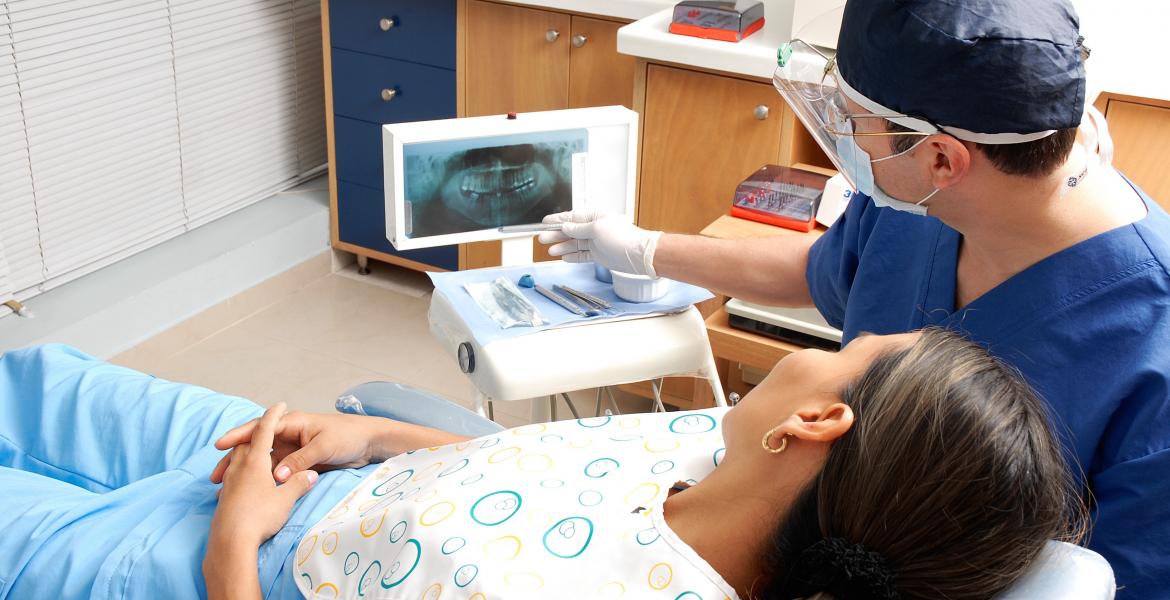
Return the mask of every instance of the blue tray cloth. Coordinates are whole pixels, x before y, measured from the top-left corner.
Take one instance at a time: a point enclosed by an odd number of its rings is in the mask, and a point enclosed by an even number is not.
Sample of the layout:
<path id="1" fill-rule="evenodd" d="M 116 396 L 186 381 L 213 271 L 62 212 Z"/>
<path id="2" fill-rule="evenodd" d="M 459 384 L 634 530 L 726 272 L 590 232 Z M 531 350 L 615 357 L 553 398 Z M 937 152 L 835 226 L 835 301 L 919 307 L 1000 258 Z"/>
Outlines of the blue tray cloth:
<path id="1" fill-rule="evenodd" d="M 611 285 L 595 279 L 593 263 L 567 263 L 560 260 L 516 267 L 502 267 L 439 273 L 428 273 L 437 291 L 443 293 L 467 324 L 477 342 L 482 346 L 500 339 L 508 339 L 558 327 L 590 321 L 602 321 L 641 315 L 661 314 L 677 312 L 697 303 L 714 297 L 712 293 L 703 288 L 672 280 L 668 294 L 654 303 L 629 303 L 617 297 Z M 612 303 L 614 310 L 596 317 L 581 317 L 571 313 L 532 289 L 520 288 L 525 297 L 535 305 L 548 324 L 543 326 L 502 328 L 478 306 L 463 286 L 468 283 L 492 281 L 502 276 L 515 284 L 523 274 L 531 274 L 537 284 L 552 290 L 554 285 L 565 285 L 597 296 Z"/>

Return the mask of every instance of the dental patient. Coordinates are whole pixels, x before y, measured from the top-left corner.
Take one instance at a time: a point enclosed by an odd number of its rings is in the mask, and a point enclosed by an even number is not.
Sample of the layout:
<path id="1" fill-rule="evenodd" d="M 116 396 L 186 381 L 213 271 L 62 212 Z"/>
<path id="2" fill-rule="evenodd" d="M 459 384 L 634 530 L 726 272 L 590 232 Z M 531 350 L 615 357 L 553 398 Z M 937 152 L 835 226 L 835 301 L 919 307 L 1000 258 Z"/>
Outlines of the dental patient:
<path id="1" fill-rule="evenodd" d="M 11 352 L 0 358 L 0 388 L 6 413 L 0 444 L 0 597 L 219 598 L 609 598 L 687 600 L 824 598 L 849 599 L 992 598 L 1021 576 L 1049 539 L 1078 540 L 1085 519 L 1042 404 L 1019 377 L 975 345 L 944 331 L 858 338 L 837 354 L 808 349 L 788 356 L 734 408 L 592 418 L 526 426 L 475 439 L 378 417 L 287 413 L 280 404 L 264 412 L 249 402 L 136 374 L 57 347 Z M 20 398 L 11 381 L 23 376 L 52 379 Z"/>

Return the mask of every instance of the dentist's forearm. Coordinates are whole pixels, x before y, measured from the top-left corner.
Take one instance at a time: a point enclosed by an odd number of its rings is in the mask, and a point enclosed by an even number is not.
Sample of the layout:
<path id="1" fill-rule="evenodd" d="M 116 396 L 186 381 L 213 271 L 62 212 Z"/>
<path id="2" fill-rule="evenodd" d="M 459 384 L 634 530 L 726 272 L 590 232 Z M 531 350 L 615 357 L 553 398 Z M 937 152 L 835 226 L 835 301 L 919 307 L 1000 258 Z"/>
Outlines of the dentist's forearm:
<path id="1" fill-rule="evenodd" d="M 721 294 L 764 305 L 803 307 L 813 305 L 805 274 L 810 249 L 814 240 L 809 236 L 796 235 L 734 240 L 719 239 L 702 236 L 666 233 L 659 239 L 654 255 L 654 271 L 660 276 L 687 282 L 704 287 Z"/>

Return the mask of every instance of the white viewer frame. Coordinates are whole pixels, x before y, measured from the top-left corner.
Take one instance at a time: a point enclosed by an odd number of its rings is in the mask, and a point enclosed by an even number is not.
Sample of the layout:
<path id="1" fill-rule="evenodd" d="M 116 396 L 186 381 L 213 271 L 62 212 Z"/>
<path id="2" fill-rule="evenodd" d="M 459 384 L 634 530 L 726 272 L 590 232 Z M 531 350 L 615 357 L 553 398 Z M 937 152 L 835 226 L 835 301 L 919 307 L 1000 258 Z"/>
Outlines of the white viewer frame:
<path id="1" fill-rule="evenodd" d="M 397 250 L 407 250 L 471 242 L 533 237 L 533 233 L 502 233 L 496 228 L 412 238 L 406 235 L 404 170 L 403 147 L 408 144 L 466 139 L 586 128 L 590 134 L 590 153 L 596 151 L 592 143 L 593 128 L 623 126 L 627 129 L 625 156 L 626 175 L 622 197 L 599 199 L 574 197 L 573 209 L 597 208 L 625 215 L 633 222 L 637 150 L 638 114 L 622 105 L 525 113 L 518 113 L 514 120 L 504 115 L 498 115 L 390 124 L 383 125 L 383 154 L 386 226 L 387 237 Z M 598 179 L 597 168 L 586 168 L 586 190 L 597 187 L 589 185 Z"/>

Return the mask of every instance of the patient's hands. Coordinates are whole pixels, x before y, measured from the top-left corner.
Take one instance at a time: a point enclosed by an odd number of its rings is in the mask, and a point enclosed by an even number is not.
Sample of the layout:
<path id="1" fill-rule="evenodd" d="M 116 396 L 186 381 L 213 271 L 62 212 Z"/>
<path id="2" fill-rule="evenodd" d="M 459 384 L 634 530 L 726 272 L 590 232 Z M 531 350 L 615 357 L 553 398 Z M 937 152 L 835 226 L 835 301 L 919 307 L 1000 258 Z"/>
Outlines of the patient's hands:
<path id="1" fill-rule="evenodd" d="M 312 468 L 319 472 L 340 468 L 351 468 L 363 466 L 374 460 L 384 459 L 377 450 L 377 441 L 389 422 L 385 419 L 354 415 L 330 414 L 314 414 L 295 411 L 284 415 L 274 425 L 274 437 L 272 446 L 273 475 L 278 482 L 286 481 L 292 474 Z M 259 423 L 269 416 L 267 411 L 264 417 L 250 421 L 225 433 L 214 445 L 222 450 L 239 446 L 252 438 Z M 233 458 L 233 454 L 227 454 L 211 473 L 211 482 L 220 483 Z"/>
<path id="2" fill-rule="evenodd" d="M 266 540 L 275 535 L 285 523 L 296 501 L 311 489 L 317 479 L 317 473 L 306 470 L 299 471 L 288 477 L 285 483 L 278 485 L 271 474 L 272 464 L 270 449 L 273 445 L 275 428 L 284 413 L 285 404 L 279 403 L 267 410 L 259 420 L 253 423 L 248 437 L 235 445 L 231 453 L 232 460 L 222 462 L 223 470 L 218 474 L 224 484 L 219 495 L 219 502 L 213 518 L 203 568 L 209 599 L 232 598 L 261 598 L 256 565 L 257 548 Z"/>

